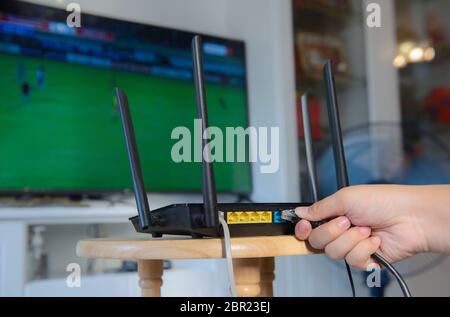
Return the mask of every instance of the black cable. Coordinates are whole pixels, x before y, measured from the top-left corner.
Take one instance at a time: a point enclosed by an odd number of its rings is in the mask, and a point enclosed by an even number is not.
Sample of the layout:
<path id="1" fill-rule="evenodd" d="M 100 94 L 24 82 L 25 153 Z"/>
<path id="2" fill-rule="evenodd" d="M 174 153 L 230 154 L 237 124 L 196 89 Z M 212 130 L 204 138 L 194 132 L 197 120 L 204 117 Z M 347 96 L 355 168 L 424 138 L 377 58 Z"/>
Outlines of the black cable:
<path id="1" fill-rule="evenodd" d="M 351 269 L 347 261 L 344 261 L 345 263 L 346 268 L 349 281 L 352 293 L 352 297 L 356 297 L 356 294 L 355 287 L 352 274 Z"/>
<path id="2" fill-rule="evenodd" d="M 372 257 L 383 265 L 386 269 L 390 271 L 391 273 L 396 279 L 403 293 L 404 297 L 412 297 L 412 296 L 408 287 L 406 283 L 401 275 L 395 268 L 395 267 L 379 254 L 375 252 L 372 256 Z"/>
<path id="3" fill-rule="evenodd" d="M 302 118 L 306 151 L 306 160 L 308 173 L 314 202 L 318 202 L 318 186 L 316 168 L 315 164 L 313 146 L 311 125 L 309 107 L 309 98 L 308 94 L 303 94 L 301 102 Z M 355 287 L 352 274 L 351 269 L 347 262 L 345 260 L 345 264 L 352 293 L 352 297 L 356 297 Z M 321 222 L 317 222 L 312 226 L 319 226 Z M 346 170 L 345 172 L 343 176 L 344 178 L 346 175 Z"/>

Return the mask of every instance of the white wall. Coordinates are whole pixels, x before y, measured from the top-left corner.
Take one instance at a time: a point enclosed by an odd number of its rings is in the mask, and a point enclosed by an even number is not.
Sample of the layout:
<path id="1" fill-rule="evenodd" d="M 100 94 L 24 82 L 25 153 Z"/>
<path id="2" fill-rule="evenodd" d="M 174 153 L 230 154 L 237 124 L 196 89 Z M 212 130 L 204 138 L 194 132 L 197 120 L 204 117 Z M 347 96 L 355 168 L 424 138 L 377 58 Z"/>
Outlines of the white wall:
<path id="1" fill-rule="evenodd" d="M 393 64 L 397 49 L 396 32 L 395 5 L 392 0 L 381 0 L 377 1 L 381 7 L 381 28 L 365 28 L 367 69 L 368 81 L 369 113 L 369 118 L 370 122 L 388 121 L 400 122 L 401 117 L 398 74 Z M 373 1 L 369 0 L 363 0 L 366 6 Z"/>
<path id="2" fill-rule="evenodd" d="M 18 222 L 6 221 L 4 222 L 0 222 L 0 296 L 4 296 L 4 294 L 22 294 L 22 288 L 25 282 L 26 270 L 24 258 L 26 257 L 27 243 L 26 238 L 28 226 Z"/>

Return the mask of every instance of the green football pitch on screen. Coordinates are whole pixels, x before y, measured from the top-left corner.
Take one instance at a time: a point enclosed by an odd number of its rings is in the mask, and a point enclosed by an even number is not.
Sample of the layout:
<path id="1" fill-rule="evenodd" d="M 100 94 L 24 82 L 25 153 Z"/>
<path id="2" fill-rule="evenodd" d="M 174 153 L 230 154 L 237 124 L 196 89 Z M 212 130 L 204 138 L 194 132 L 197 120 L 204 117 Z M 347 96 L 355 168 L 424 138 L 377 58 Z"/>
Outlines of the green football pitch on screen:
<path id="1" fill-rule="evenodd" d="M 201 163 L 174 163 L 171 158 L 171 150 L 176 141 L 171 139 L 172 130 L 179 126 L 186 126 L 192 129 L 196 115 L 194 82 L 77 65 L 51 60 L 11 55 L 0 54 L 0 191 L 118 191 L 132 188 L 129 166 L 121 123 L 114 94 L 114 87 L 120 86 L 128 95 L 135 129 L 146 187 L 150 191 L 199 191 L 201 187 Z M 248 126 L 245 88 L 241 87 L 207 84 L 207 96 L 210 125 L 221 127 L 244 127 Z M 251 188 L 250 167 L 249 163 L 215 163 L 217 190 L 225 192 L 249 192 Z M 18 72 L 19 67 L 23 67 L 29 87 L 29 95 L 24 95 Z M 41 87 L 36 82 L 35 75 L 38 67 L 45 67 L 45 81 Z"/>

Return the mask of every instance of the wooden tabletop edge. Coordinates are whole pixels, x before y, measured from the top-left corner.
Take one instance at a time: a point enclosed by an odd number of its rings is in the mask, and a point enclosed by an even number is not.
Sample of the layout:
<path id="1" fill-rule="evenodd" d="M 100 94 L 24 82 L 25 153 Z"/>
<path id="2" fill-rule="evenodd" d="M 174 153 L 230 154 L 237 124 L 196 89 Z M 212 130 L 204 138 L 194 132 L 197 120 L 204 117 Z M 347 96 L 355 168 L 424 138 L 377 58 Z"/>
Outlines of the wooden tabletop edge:
<path id="1" fill-rule="evenodd" d="M 111 259 L 143 260 L 160 259 L 205 259 L 224 258 L 223 245 L 223 240 L 217 238 L 195 239 L 145 239 L 127 238 L 123 239 L 115 238 L 107 239 L 87 239 L 79 241 L 76 248 L 76 254 L 81 257 Z M 249 258 L 282 256 L 293 256 L 318 254 L 323 252 L 311 248 L 307 242 L 297 240 L 294 236 L 266 236 L 264 237 L 249 237 L 244 238 L 240 237 L 231 239 L 232 249 L 232 254 L 234 258 Z"/>

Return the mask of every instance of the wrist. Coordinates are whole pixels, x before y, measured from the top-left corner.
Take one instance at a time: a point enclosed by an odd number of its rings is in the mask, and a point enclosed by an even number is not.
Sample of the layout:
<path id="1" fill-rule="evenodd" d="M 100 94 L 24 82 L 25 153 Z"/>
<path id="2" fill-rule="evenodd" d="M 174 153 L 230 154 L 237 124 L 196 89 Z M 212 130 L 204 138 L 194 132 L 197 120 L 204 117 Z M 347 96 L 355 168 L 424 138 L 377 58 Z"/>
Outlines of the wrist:
<path id="1" fill-rule="evenodd" d="M 422 243 L 419 252 L 430 252 L 450 254 L 450 232 L 449 228 L 450 224 L 450 186 L 425 186 L 417 188 L 417 194 L 412 196 L 414 220 L 418 236 Z"/>
<path id="2" fill-rule="evenodd" d="M 437 253 L 446 254 L 450 254 L 450 233 L 448 229 L 450 223 L 450 219 L 444 215 L 436 215 L 431 214 L 428 220 L 426 220 L 426 230 L 428 233 L 428 250 L 426 251 Z"/>
<path id="3" fill-rule="evenodd" d="M 427 215 L 428 213 L 418 207 L 413 213 L 413 222 L 415 230 L 416 236 L 420 242 L 416 251 L 417 253 L 436 252 L 435 250 L 437 246 L 436 240 L 434 236 L 433 229 L 434 225 L 434 219 L 430 219 Z"/>

